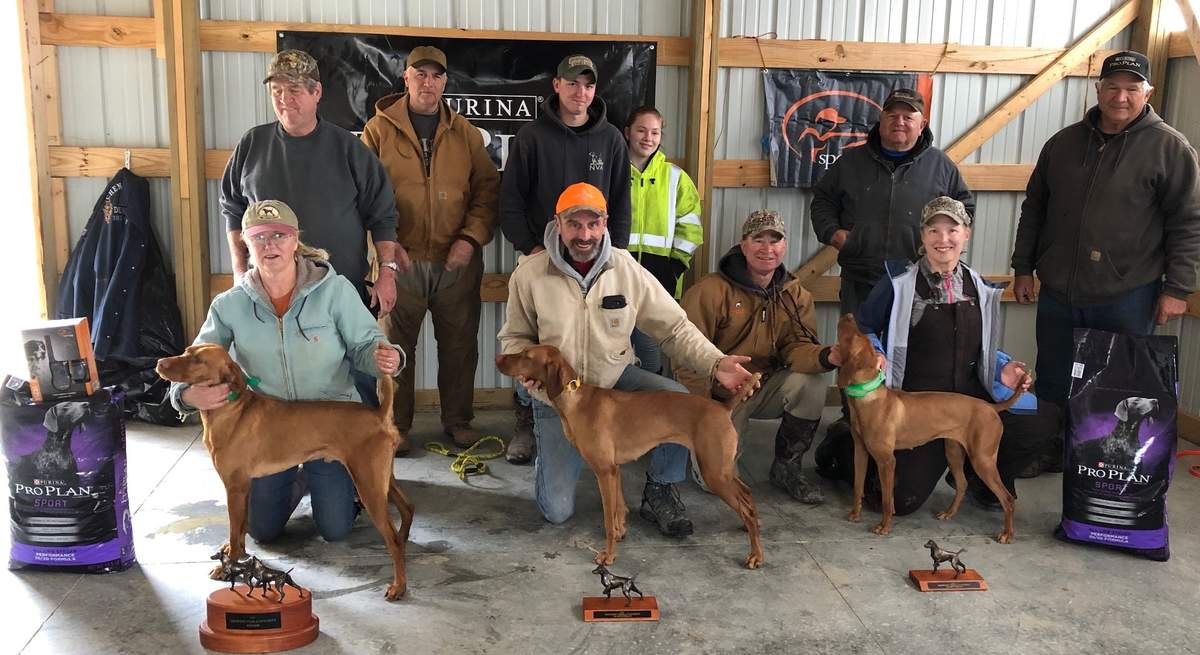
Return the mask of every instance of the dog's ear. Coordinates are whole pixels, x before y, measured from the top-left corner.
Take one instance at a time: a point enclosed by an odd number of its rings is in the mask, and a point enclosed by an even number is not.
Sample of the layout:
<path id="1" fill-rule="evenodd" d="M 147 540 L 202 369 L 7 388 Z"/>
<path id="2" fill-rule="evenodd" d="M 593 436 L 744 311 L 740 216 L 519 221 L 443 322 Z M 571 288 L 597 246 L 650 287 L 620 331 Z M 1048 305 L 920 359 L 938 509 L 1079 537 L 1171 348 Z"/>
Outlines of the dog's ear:
<path id="1" fill-rule="evenodd" d="M 247 386 L 244 373 L 239 365 L 226 353 L 221 353 L 224 354 L 219 371 L 218 382 L 228 384 L 232 390 L 240 391 L 244 391 Z"/>
<path id="2" fill-rule="evenodd" d="M 1126 399 L 1121 401 L 1116 407 L 1113 414 L 1122 422 L 1128 421 L 1128 404 L 1130 399 Z"/>

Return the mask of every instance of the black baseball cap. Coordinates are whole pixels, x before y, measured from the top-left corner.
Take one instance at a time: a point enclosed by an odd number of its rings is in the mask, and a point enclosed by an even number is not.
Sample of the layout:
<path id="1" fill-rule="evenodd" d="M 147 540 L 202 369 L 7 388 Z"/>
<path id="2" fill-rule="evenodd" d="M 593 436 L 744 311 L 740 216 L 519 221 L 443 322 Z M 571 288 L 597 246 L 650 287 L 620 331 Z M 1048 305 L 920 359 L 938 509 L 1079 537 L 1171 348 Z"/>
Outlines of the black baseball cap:
<path id="1" fill-rule="evenodd" d="M 1101 80 L 1115 73 L 1126 72 L 1137 76 L 1147 82 L 1151 82 L 1151 68 L 1149 60 L 1144 54 L 1134 51 L 1122 51 L 1109 56 L 1103 62 L 1100 75 Z"/>
<path id="2" fill-rule="evenodd" d="M 925 103 L 922 95 L 911 89 L 900 88 L 893 91 L 884 102 L 882 106 L 885 111 L 891 105 L 897 103 L 903 103 L 909 105 L 913 110 L 923 114 L 925 113 Z"/>

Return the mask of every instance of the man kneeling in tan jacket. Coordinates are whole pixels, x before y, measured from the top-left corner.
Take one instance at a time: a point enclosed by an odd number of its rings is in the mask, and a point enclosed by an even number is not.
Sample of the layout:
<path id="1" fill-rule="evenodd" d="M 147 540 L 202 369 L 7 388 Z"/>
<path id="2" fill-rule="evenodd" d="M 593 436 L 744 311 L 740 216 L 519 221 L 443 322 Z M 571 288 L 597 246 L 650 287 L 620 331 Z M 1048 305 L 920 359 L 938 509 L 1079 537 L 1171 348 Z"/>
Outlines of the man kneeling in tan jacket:
<path id="1" fill-rule="evenodd" d="M 635 327 L 657 340 L 672 360 L 714 377 L 731 391 L 753 377 L 739 364 L 749 357 L 726 356 L 699 332 L 666 289 L 625 250 L 612 248 L 607 231 L 607 201 L 599 190 L 588 183 L 577 183 L 568 187 L 558 198 L 555 220 L 547 224 L 543 242 L 545 250 L 524 258 L 510 277 L 506 320 L 498 335 L 503 354 L 516 354 L 538 343 L 556 346 L 586 384 L 629 391 L 656 390 L 688 391 L 676 381 L 643 370 L 635 364 L 629 337 Z M 574 512 L 576 484 L 584 461 L 565 435 L 558 415 L 542 393 L 529 384 L 533 397 L 534 433 L 537 444 L 535 466 L 535 498 L 544 518 L 553 523 L 565 522 Z M 653 449 L 640 514 L 669 536 L 687 536 L 694 530 L 673 483 L 685 480 L 689 450 L 679 444 L 662 444 Z"/>

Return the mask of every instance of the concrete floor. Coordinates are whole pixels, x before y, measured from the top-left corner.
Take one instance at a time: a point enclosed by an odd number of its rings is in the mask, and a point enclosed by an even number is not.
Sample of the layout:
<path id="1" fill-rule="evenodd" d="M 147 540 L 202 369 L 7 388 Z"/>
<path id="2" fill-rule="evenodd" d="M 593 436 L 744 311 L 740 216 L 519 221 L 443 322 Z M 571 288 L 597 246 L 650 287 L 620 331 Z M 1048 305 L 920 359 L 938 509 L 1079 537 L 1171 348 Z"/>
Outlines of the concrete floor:
<path id="1" fill-rule="evenodd" d="M 749 543 L 733 512 L 689 483 L 682 490 L 697 532 L 681 542 L 667 539 L 631 511 L 629 535 L 620 547 L 616 573 L 636 572 L 643 590 L 658 597 L 663 617 L 658 624 L 584 624 L 579 599 L 598 590 L 587 547 L 603 543 L 598 493 L 589 472 L 581 481 L 577 516 L 561 527 L 543 522 L 532 500 L 532 469 L 493 460 L 491 475 L 463 484 L 448 469 L 449 459 L 418 450 L 395 466 L 418 511 L 408 551 L 408 596 L 395 604 L 382 599 L 391 568 L 382 541 L 362 518 L 349 541 L 329 545 L 318 538 L 303 505 L 283 542 L 264 547 L 250 542 L 251 551 L 292 573 L 312 590 L 322 635 L 297 653 L 1103 653 L 1200 653 L 1194 618 L 1200 595 L 1200 481 L 1180 471 L 1171 492 L 1172 560 L 1162 564 L 1107 550 L 1060 543 L 1049 534 L 1059 518 L 1060 475 L 1020 481 L 1016 544 L 995 544 L 1001 517 L 966 505 L 952 523 L 940 523 L 926 510 L 898 519 L 889 538 L 870 534 L 874 513 L 857 525 L 846 522 L 849 488 L 827 485 L 827 503 L 818 507 L 800 506 L 765 482 L 774 423 L 756 423 L 742 467 L 761 513 L 767 565 L 755 572 L 741 568 Z M 206 578 L 210 556 L 226 538 L 224 493 L 194 425 L 169 430 L 135 423 L 129 427 L 130 484 L 139 565 L 124 573 L 96 576 L 5 571 L 1 575 L 4 611 L 0 613 L 0 651 L 25 653 L 203 653 L 196 636 L 208 593 L 218 586 Z M 985 575 L 992 589 L 985 593 L 921 594 L 907 580 L 907 570 L 930 566 L 922 545 L 929 537 L 950 548 L 966 547 L 965 562 Z M 479 428 L 507 436 L 511 414 L 487 411 L 476 421 Z M 625 468 L 625 492 L 630 504 L 640 500 L 644 466 Z M 418 443 L 437 434 L 436 415 L 421 415 L 415 435 Z M 944 507 L 952 492 L 942 484 L 927 508 Z"/>

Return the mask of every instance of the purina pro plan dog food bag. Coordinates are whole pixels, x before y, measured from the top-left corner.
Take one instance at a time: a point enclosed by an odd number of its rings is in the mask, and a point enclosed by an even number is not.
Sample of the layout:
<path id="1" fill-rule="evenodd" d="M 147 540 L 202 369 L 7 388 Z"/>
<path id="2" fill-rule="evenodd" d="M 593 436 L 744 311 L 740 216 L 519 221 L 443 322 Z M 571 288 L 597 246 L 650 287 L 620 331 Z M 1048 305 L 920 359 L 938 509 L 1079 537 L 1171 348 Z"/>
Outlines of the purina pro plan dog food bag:
<path id="1" fill-rule="evenodd" d="M 1168 560 L 1169 552 L 1166 498 L 1175 459 L 1178 386 L 1177 338 L 1169 336 L 1134 336 L 1089 329 L 1074 330 L 1074 354 L 1064 447 L 1062 521 L 1055 535 L 1068 540 L 1128 549 L 1155 560 Z"/>
<path id="2" fill-rule="evenodd" d="M 32 567 L 78 572 L 107 572 L 125 570 L 135 562 L 126 475 L 125 431 L 119 405 L 107 388 L 80 399 L 31 404 L 19 402 L 8 387 L 0 389 L 0 433 L 7 470 L 11 537 L 10 568 Z"/>

